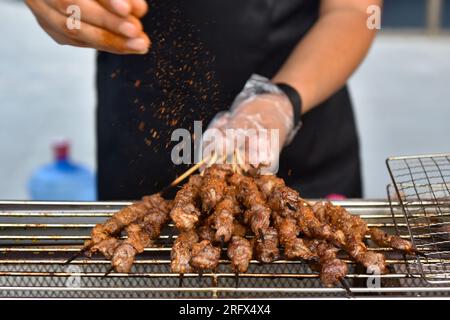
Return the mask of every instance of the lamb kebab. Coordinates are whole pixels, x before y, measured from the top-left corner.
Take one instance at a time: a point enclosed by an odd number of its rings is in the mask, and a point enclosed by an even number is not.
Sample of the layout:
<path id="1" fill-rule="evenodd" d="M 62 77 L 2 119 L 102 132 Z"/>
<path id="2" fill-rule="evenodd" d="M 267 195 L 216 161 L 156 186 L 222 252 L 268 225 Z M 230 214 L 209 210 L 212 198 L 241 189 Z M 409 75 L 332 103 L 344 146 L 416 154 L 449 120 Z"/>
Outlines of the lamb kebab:
<path id="1" fill-rule="evenodd" d="M 272 227 L 269 227 L 262 233 L 263 237 L 256 237 L 253 239 L 254 243 L 254 255 L 257 260 L 263 263 L 270 263 L 278 259 L 280 255 L 278 247 L 279 243 L 278 237 L 278 233 L 276 229 Z"/>
<path id="2" fill-rule="evenodd" d="M 192 245 L 190 265 L 195 269 L 201 272 L 209 269 L 211 270 L 216 268 L 219 262 L 221 250 L 220 248 L 213 246 L 211 242 L 207 240 L 203 240 L 199 242 Z"/>
<path id="3" fill-rule="evenodd" d="M 340 230 L 332 230 L 331 226 L 318 220 L 309 204 L 301 198 L 298 192 L 286 186 L 283 180 L 274 176 L 265 175 L 255 179 L 262 193 L 266 196 L 269 207 L 280 215 L 285 218 L 290 218 L 296 220 L 299 227 L 299 231 L 309 238 L 315 238 L 327 240 L 337 245 L 341 245 L 344 244 L 345 238 L 343 234 Z"/>
<path id="4" fill-rule="evenodd" d="M 334 286 L 342 281 L 345 277 L 348 271 L 348 268 L 346 263 L 338 258 L 337 257 L 337 252 L 340 250 L 323 240 L 313 239 L 315 240 L 305 240 L 306 245 L 308 249 L 319 257 L 319 261 L 315 264 L 315 268 L 320 269 L 320 280 L 324 285 L 329 287 Z"/>
<path id="5" fill-rule="evenodd" d="M 202 178 L 198 175 L 194 175 L 190 177 L 188 182 L 177 193 L 174 200 L 174 204 L 173 208 L 170 213 L 170 216 L 178 230 L 183 231 L 188 231 L 194 229 L 199 221 L 201 213 L 197 206 L 198 201 L 200 196 L 200 189 L 202 182 Z"/>
<path id="6" fill-rule="evenodd" d="M 141 201 L 132 204 L 122 209 L 111 217 L 104 223 L 96 225 L 91 232 L 91 239 L 86 241 L 82 250 L 86 255 L 90 256 L 96 252 L 102 252 L 106 257 L 111 257 L 115 246 L 118 246 L 118 240 L 114 238 L 119 235 L 121 231 L 133 222 L 141 220 L 154 209 L 166 206 L 166 200 L 159 194 L 152 195 L 143 197 Z M 68 262 L 72 261 L 71 257 Z"/>
<path id="7" fill-rule="evenodd" d="M 244 221 L 250 228 L 254 234 L 262 238 L 270 226 L 271 209 L 267 205 L 265 200 L 253 178 L 234 173 L 229 179 L 230 184 L 236 187 L 237 191 L 237 199 L 245 206 L 246 210 L 244 213 Z"/>
<path id="8" fill-rule="evenodd" d="M 390 235 L 378 228 L 372 227 L 374 228 L 369 228 L 369 232 L 371 236 L 371 238 L 378 246 L 383 247 L 388 247 L 410 254 L 416 254 L 418 250 L 416 250 L 411 242 L 398 236 Z"/>
<path id="9" fill-rule="evenodd" d="M 295 220 L 291 218 L 284 218 L 277 214 L 273 213 L 274 224 L 278 232 L 280 244 L 284 247 L 284 252 L 285 256 L 289 259 L 302 259 L 306 261 L 309 261 L 318 259 L 318 256 L 309 249 L 302 238 L 298 238 L 299 228 Z"/>
<path id="10" fill-rule="evenodd" d="M 226 182 L 226 177 L 232 173 L 231 168 L 225 165 L 214 165 L 204 170 L 203 179 L 201 187 L 202 191 L 200 195 L 202 204 L 202 210 L 207 213 L 214 209 L 216 206 L 222 199 L 224 197 L 227 185 Z"/>
<path id="11" fill-rule="evenodd" d="M 153 212 L 144 217 L 143 221 L 140 223 L 133 223 L 127 227 L 127 232 L 128 238 L 121 243 L 116 249 L 112 258 L 112 266 L 117 272 L 126 273 L 130 271 L 135 259 L 136 255 L 143 252 L 145 248 L 151 245 L 155 239 L 159 237 L 161 230 L 169 220 L 170 205 L 167 202 L 166 205 L 157 208 L 155 207 Z"/>
<path id="12" fill-rule="evenodd" d="M 234 224 L 235 219 L 234 216 L 240 213 L 241 210 L 236 198 L 236 189 L 231 186 L 227 186 L 225 193 L 222 199 L 216 206 L 213 214 L 211 217 L 212 227 L 215 231 L 214 237 L 214 241 L 218 242 L 225 243 L 229 242 L 233 234 L 235 223 Z"/>
<path id="13" fill-rule="evenodd" d="M 193 245 L 198 242 L 199 239 L 197 234 L 194 230 L 190 230 L 179 234 L 172 247 L 171 254 L 171 268 L 172 272 L 183 274 L 190 272 L 192 272 L 192 268 L 190 264 L 191 258 L 191 250 Z"/>
<path id="14" fill-rule="evenodd" d="M 386 273 L 387 271 L 385 258 L 383 254 L 369 251 L 364 243 L 364 238 L 369 230 L 366 222 L 358 217 L 349 214 L 346 210 L 339 206 L 335 206 L 328 202 L 318 202 L 312 207 L 317 217 L 321 220 L 327 221 L 334 227 L 343 231 L 346 239 L 343 247 L 349 256 L 369 270 L 375 270 L 381 273 Z"/>

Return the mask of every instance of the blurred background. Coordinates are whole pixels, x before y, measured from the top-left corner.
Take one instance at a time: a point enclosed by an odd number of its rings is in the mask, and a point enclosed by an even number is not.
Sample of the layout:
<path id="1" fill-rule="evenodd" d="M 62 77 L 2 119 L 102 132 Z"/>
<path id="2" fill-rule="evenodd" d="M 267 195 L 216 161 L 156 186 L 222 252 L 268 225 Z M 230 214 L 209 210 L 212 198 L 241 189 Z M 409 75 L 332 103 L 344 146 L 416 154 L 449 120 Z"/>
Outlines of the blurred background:
<path id="1" fill-rule="evenodd" d="M 385 198 L 385 189 L 390 180 L 384 162 L 387 156 L 413 154 L 450 152 L 450 0 L 385 0 L 383 26 L 368 57 L 350 81 L 350 85 L 355 107 L 361 139 L 365 198 Z M 31 174 L 40 166 L 52 161 L 51 144 L 57 137 L 64 137 L 71 141 L 71 154 L 73 159 L 95 172 L 95 108 L 94 73 L 95 52 L 91 50 L 58 46 L 39 28 L 33 16 L 20 0 L 0 0 L 0 26 L 3 38 L 0 53 L 0 199 L 30 199 L 27 187 Z"/>

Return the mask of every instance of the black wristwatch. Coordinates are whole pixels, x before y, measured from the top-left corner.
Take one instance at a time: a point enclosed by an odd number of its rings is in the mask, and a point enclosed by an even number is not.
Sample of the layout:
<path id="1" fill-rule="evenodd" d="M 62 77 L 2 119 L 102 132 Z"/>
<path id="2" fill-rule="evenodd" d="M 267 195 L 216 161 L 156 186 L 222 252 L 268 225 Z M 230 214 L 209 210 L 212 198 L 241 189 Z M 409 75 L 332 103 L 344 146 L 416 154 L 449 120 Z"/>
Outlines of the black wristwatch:
<path id="1" fill-rule="evenodd" d="M 275 85 L 282 91 L 284 92 L 290 101 L 293 107 L 294 121 L 294 128 L 298 128 L 301 124 L 302 123 L 301 119 L 302 111 L 302 99 L 298 91 L 290 85 L 285 83 L 276 83 Z"/>

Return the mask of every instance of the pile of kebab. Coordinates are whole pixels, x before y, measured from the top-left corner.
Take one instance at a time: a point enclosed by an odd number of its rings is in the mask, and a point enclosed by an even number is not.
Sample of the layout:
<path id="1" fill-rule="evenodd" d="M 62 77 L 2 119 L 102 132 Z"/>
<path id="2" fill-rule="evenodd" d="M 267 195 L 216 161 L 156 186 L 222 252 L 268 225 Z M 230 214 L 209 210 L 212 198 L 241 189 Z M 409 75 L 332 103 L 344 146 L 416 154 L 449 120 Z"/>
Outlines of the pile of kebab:
<path id="1" fill-rule="evenodd" d="M 322 283 L 327 286 L 334 286 L 342 281 L 348 272 L 347 264 L 338 257 L 338 251 L 344 251 L 353 260 L 368 269 L 382 274 L 388 272 L 384 254 L 368 250 L 364 240 L 368 235 L 379 247 L 389 247 L 413 255 L 417 252 L 410 242 L 397 236 L 389 235 L 377 228 L 369 228 L 364 220 L 348 213 L 345 209 L 327 202 L 308 203 L 294 190 L 285 185 L 283 180 L 275 176 L 236 173 L 232 166 L 216 164 L 208 168 L 200 175 L 193 175 L 177 193 L 173 201 L 163 199 L 160 194 L 149 196 L 121 210 L 104 223 L 98 225 L 92 230 L 91 239 L 86 242 L 83 251 L 87 256 L 99 252 L 112 261 L 112 268 L 119 272 L 129 272 L 136 256 L 157 239 L 163 226 L 171 220 L 179 232 L 171 251 L 171 271 L 181 275 L 193 272 L 202 273 L 206 270 L 215 270 L 220 262 L 221 253 L 225 248 L 233 271 L 237 274 L 247 272 L 252 258 L 264 263 L 270 263 L 282 258 L 305 261 L 315 270 L 319 272 Z M 126 239 L 119 238 L 123 231 L 128 235 Z"/>
<path id="2" fill-rule="evenodd" d="M 221 249 L 227 244 L 227 254 L 230 260 L 232 270 L 237 273 L 246 272 L 252 258 L 264 263 L 271 263 L 283 256 L 288 259 L 300 259 L 306 261 L 315 269 L 319 271 L 322 283 L 327 286 L 334 286 L 342 280 L 347 273 L 347 264 L 337 256 L 338 251 L 344 250 L 351 259 L 371 270 L 381 274 L 388 272 L 384 254 L 368 250 L 364 238 L 369 235 L 378 246 L 389 247 L 412 255 L 416 251 L 410 242 L 399 237 L 390 235 L 377 228 L 369 228 L 366 222 L 359 217 L 349 214 L 344 208 L 333 205 L 329 202 L 319 202 L 313 205 L 302 199 L 296 191 L 286 186 L 283 180 L 274 176 L 245 175 L 234 172 L 230 167 L 216 164 L 205 171 L 203 177 L 193 176 L 176 195 L 171 213 L 171 218 L 180 233 L 172 249 L 171 271 L 182 274 L 195 271 L 214 270 L 219 264 Z"/>

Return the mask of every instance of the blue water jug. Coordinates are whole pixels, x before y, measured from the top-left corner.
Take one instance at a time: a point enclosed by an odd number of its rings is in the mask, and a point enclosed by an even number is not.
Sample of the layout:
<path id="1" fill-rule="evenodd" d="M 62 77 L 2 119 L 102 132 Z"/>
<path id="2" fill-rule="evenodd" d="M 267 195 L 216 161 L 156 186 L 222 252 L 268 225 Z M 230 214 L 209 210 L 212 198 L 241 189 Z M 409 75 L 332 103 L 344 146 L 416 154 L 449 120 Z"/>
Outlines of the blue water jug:
<path id="1" fill-rule="evenodd" d="M 96 200 L 96 180 L 94 175 L 91 171 L 84 167 L 71 162 L 69 158 L 70 150 L 70 145 L 68 141 L 61 141 L 53 144 L 54 159 L 53 163 L 43 166 L 34 173 L 31 178 L 28 186 L 30 195 L 33 200 L 64 201 L 92 201 Z"/>

